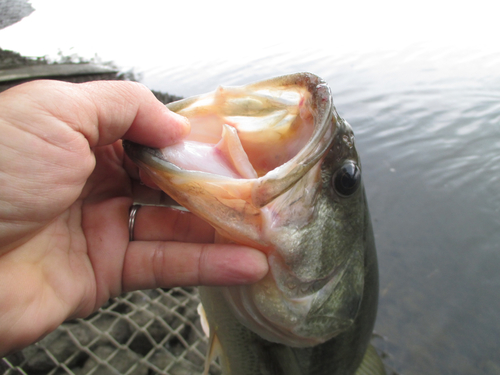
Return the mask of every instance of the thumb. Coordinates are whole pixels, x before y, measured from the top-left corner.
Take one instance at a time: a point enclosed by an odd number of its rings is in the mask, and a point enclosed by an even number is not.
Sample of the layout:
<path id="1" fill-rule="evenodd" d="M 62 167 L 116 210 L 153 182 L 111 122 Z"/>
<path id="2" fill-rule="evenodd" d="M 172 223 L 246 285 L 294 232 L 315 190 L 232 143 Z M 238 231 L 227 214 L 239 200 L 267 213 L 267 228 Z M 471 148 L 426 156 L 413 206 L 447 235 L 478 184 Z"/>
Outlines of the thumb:
<path id="1" fill-rule="evenodd" d="M 160 148 L 177 142 L 188 134 L 190 127 L 187 119 L 167 109 L 153 94 L 150 90 L 140 83 L 125 81 L 100 81 L 77 84 L 55 81 L 36 81 L 14 88 L 24 93 L 35 104 L 76 131 L 84 135 L 91 147 L 107 145 L 112 143 L 121 138 L 125 138 L 144 145 Z"/>

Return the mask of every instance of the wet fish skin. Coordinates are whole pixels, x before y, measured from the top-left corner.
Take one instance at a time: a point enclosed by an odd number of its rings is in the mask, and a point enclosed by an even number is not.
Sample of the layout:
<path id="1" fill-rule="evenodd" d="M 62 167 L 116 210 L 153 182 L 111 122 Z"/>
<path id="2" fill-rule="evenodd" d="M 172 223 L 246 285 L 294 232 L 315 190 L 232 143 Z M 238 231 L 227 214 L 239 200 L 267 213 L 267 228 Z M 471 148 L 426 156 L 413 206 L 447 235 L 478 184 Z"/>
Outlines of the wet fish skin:
<path id="1" fill-rule="evenodd" d="M 234 316 L 224 297 L 225 288 L 217 287 L 200 287 L 200 296 L 209 322 L 212 321 L 211 327 L 216 327 L 217 334 L 225 353 L 221 359 L 224 374 L 245 375 L 348 375 L 355 374 L 368 348 L 375 320 L 378 301 L 378 269 L 374 237 L 363 185 L 358 191 L 360 203 L 364 253 L 363 258 L 364 282 L 361 302 L 355 318 L 351 326 L 326 342 L 312 347 L 296 348 L 267 341 L 240 324 Z M 333 174 L 340 166 L 345 157 L 340 156 L 334 152 L 345 147 L 345 136 L 351 137 L 351 134 L 343 134 L 339 133 L 336 137 L 333 145 L 323 163 L 323 173 L 322 180 L 325 186 L 323 190 L 331 194 L 330 182 Z M 350 198 L 334 197 L 337 201 Z M 356 215 L 351 211 L 348 215 Z M 383 374 L 381 371 L 373 374 Z"/>

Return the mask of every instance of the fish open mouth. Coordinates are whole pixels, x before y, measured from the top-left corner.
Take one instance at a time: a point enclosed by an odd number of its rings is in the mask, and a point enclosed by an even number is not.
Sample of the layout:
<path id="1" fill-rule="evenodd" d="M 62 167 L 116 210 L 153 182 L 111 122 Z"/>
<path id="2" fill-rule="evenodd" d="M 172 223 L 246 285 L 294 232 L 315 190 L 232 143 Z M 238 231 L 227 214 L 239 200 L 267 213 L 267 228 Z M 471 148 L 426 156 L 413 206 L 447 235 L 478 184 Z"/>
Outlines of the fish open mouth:
<path id="1" fill-rule="evenodd" d="M 326 193 L 323 163 L 336 138 L 342 140 L 343 134 L 353 135 L 350 127 L 336 114 L 329 86 L 317 76 L 307 73 L 298 73 L 238 87 L 220 87 L 213 92 L 168 104 L 168 108 L 188 118 L 191 124 L 191 133 L 181 142 L 162 149 L 153 149 L 124 141 L 125 151 L 149 176 L 163 190 L 179 203 L 214 226 L 221 241 L 231 241 L 257 248 L 267 254 L 271 271 L 265 279 L 250 287 L 231 287 L 224 292 L 228 304 L 241 323 L 267 340 L 295 346 L 310 346 L 325 341 L 351 324 L 359 306 L 363 277 L 357 274 L 362 269 L 361 240 L 356 240 L 356 249 L 332 249 L 342 254 L 325 257 L 328 251 L 330 231 L 344 232 L 347 227 L 338 226 L 328 213 L 333 210 L 328 198 L 319 196 Z M 340 143 L 337 148 L 347 147 L 347 151 L 330 161 L 335 164 L 352 150 L 352 144 Z M 349 300 L 347 307 L 342 305 L 344 300 Z"/>
<path id="2" fill-rule="evenodd" d="M 168 108 L 188 118 L 191 124 L 191 134 L 181 142 L 163 149 L 153 149 L 125 141 L 124 146 L 127 153 L 157 184 L 180 204 L 186 207 L 191 206 L 190 202 L 197 192 L 204 190 L 209 194 L 218 197 L 220 202 L 235 212 L 246 212 L 251 215 L 254 209 L 258 210 L 286 191 L 307 173 L 325 153 L 331 142 L 334 132 L 330 125 L 333 106 L 329 87 L 317 76 L 307 73 L 300 73 L 240 87 L 220 87 L 212 93 L 194 97 L 169 104 Z M 194 209 L 195 213 L 205 217 L 204 211 L 213 205 L 203 204 L 200 210 Z M 216 223 L 211 223 L 222 232 L 228 232 Z"/>

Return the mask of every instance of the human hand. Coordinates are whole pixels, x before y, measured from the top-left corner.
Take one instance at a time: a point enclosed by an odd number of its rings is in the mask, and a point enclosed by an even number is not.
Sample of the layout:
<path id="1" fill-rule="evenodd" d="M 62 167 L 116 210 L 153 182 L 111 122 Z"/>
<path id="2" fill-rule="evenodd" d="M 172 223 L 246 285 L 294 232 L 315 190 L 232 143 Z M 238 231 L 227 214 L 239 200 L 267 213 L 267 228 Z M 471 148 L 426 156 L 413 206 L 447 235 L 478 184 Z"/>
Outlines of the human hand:
<path id="1" fill-rule="evenodd" d="M 189 125 L 186 119 L 169 111 L 142 85 L 129 82 L 100 82 L 73 84 L 54 81 L 34 81 L 0 93 L 0 357 L 34 342 L 53 330 L 65 320 L 90 315 L 110 298 L 132 290 L 185 285 L 225 285 L 256 282 L 267 273 L 266 257 L 257 250 L 235 245 L 212 244 L 214 232 L 210 226 L 191 214 L 160 207 L 142 207 L 137 213 L 134 242 L 130 242 L 128 229 L 129 209 L 133 202 L 131 176 L 138 178 L 138 171 L 124 156 L 120 137 L 153 147 L 164 147 L 179 140 L 189 132 Z"/>

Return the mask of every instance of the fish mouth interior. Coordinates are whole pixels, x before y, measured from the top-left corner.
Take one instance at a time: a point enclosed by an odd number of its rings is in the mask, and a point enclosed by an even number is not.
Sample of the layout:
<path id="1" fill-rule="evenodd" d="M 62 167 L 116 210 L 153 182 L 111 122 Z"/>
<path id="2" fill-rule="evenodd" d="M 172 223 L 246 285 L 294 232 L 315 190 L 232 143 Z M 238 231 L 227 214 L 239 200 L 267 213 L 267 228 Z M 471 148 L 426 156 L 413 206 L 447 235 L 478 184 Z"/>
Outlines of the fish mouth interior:
<path id="1" fill-rule="evenodd" d="M 164 159 L 185 170 L 205 172 L 236 179 L 246 179 L 259 178 L 292 159 L 309 141 L 314 131 L 314 111 L 311 105 L 311 95 L 306 88 L 299 86 L 291 86 L 285 90 L 281 87 L 277 89 L 262 88 L 252 91 L 242 87 L 218 88 L 215 92 L 200 96 L 179 108 L 173 107 L 176 112 L 188 118 L 191 125 L 191 132 L 183 141 L 160 150 Z"/>

